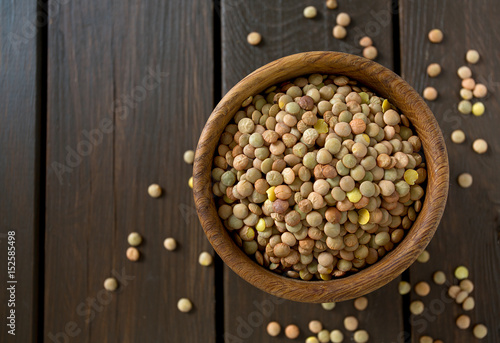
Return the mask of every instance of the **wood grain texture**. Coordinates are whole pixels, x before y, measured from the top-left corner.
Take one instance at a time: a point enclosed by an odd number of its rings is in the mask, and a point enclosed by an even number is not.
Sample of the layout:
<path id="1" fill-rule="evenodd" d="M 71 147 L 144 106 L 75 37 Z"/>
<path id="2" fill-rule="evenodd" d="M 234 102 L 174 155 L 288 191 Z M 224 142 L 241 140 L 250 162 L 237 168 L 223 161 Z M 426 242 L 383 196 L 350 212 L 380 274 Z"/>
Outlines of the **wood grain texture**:
<path id="1" fill-rule="evenodd" d="M 37 5 L 35 1 L 22 0 L 17 2 L 5 1 L 0 3 L 0 174 L 0 313 L 1 321 L 0 342 L 33 342 L 37 341 L 38 305 L 37 283 L 38 277 L 38 220 L 39 186 L 40 103 L 39 82 L 40 70 L 38 65 L 40 50 L 36 25 Z M 7 271 L 8 265 L 8 231 L 15 231 L 15 280 L 15 308 L 8 306 L 10 296 Z M 7 327 L 8 318 L 11 309 L 15 309 L 15 337 L 7 332 L 12 329 Z"/>
<path id="2" fill-rule="evenodd" d="M 497 43 L 500 38 L 498 30 L 491 29 L 498 26 L 497 21 L 500 11 L 495 0 L 472 4 L 466 1 L 401 1 L 402 75 L 420 92 L 427 86 L 434 86 L 440 94 L 438 100 L 428 104 L 435 114 L 443 131 L 448 149 L 451 175 L 450 189 L 447 207 L 439 228 L 428 249 L 431 256 L 430 263 L 413 265 L 410 272 L 412 284 L 424 280 L 430 282 L 432 273 L 438 270 L 444 270 L 450 283 L 456 282 L 452 277 L 454 269 L 461 264 L 469 267 L 471 280 L 476 284 L 472 295 L 476 302 L 476 308 L 468 313 L 472 324 L 483 323 L 489 327 L 489 333 L 484 342 L 500 342 L 500 295 L 498 291 L 500 263 L 500 200 L 498 194 L 498 171 L 500 167 L 500 147 L 498 137 L 500 103 L 498 97 L 500 90 L 500 73 L 497 66 L 500 49 Z M 462 332 L 455 327 L 455 319 L 464 312 L 459 305 L 450 302 L 440 294 L 446 287 L 433 285 L 431 294 L 423 300 L 428 308 L 425 315 L 415 317 L 412 334 L 413 342 L 417 343 L 420 336 L 426 334 L 446 342 L 473 342 L 472 328 Z M 460 81 L 456 73 L 459 66 L 466 65 L 465 56 L 467 49 L 477 49 L 481 55 L 480 63 L 470 66 L 476 81 L 487 85 L 490 95 L 483 101 L 487 110 L 482 117 L 467 116 L 458 112 Z M 431 44 L 426 38 L 428 31 L 433 28 L 442 28 L 445 38 L 440 45 Z M 489 143 L 489 151 L 482 156 L 472 152 L 472 142 L 478 138 L 484 138 Z M 469 190 L 458 187 L 457 176 L 464 172 L 472 173 L 475 182 Z M 427 65 L 434 62 L 440 63 L 443 68 L 442 74 L 433 80 L 425 74 Z M 450 133 L 457 129 L 464 130 L 467 140 L 459 146 L 451 142 Z"/>
<path id="3" fill-rule="evenodd" d="M 45 340 L 71 338 L 70 342 L 215 342 L 214 269 L 198 265 L 198 254 L 204 250 L 211 251 L 197 220 L 188 183 L 192 168 L 182 161 L 183 152 L 194 147 L 202 125 L 213 107 L 213 72 L 212 9 L 210 1 L 182 0 L 159 3 L 132 1 L 102 1 L 68 2 L 54 18 L 49 28 L 48 146 L 45 327 Z M 145 239 L 139 248 L 143 258 L 134 264 L 126 259 L 127 235 L 134 230 Z M 104 278 L 120 275 L 118 292 L 109 294 L 102 290 Z M 177 300 L 184 296 L 192 300 L 195 309 L 189 314 L 178 313 Z M 165 191 L 159 200 L 148 197 L 147 188 L 152 183 L 159 183 Z M 167 252 L 163 246 L 163 240 L 171 235 L 180 243 L 176 252 Z M 54 168 L 54 161 L 67 166 L 63 173 Z"/>

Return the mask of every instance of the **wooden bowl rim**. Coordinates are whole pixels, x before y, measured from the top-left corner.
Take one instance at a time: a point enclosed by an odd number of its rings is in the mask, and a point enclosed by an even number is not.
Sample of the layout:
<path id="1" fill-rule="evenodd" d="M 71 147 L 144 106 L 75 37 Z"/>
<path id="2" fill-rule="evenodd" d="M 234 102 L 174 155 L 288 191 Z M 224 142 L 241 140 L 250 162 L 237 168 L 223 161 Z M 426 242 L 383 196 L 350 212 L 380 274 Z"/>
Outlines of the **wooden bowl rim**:
<path id="1" fill-rule="evenodd" d="M 250 74 L 233 87 L 222 99 L 209 117 L 198 142 L 193 170 L 194 182 L 194 199 L 199 218 L 206 235 L 215 250 L 226 264 L 237 274 L 252 285 L 270 294 L 295 301 L 317 303 L 347 300 L 358 297 L 378 289 L 398 276 L 412 264 L 425 248 L 435 233 L 444 210 L 448 193 L 449 169 L 446 149 L 443 136 L 436 120 L 426 103 L 410 85 L 393 72 L 377 63 L 358 56 L 337 52 L 315 51 L 287 56 L 269 63 Z M 374 264 L 352 275 L 328 281 L 306 281 L 289 278 L 272 272 L 256 263 L 238 247 L 227 232 L 218 216 L 212 191 L 211 170 L 213 156 L 221 134 L 244 100 L 250 96 L 257 94 L 275 84 L 314 72 L 344 75 L 356 80 L 369 88 L 378 95 L 385 97 L 410 119 L 421 139 L 427 165 L 428 183 L 422 209 L 412 227 L 396 248 Z"/>

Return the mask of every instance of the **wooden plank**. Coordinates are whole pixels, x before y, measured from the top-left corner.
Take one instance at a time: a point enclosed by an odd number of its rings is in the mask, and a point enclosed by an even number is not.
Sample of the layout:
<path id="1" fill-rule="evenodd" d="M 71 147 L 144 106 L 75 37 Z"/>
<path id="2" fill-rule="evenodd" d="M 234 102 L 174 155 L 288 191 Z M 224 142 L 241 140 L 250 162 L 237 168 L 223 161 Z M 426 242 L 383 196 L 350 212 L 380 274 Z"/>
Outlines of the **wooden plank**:
<path id="1" fill-rule="evenodd" d="M 182 159 L 183 150 L 193 149 L 204 122 L 213 108 L 213 70 L 212 7 L 210 2 L 198 0 L 170 1 L 159 4 L 130 1 L 104 1 L 68 2 L 53 19 L 49 28 L 48 150 L 47 201 L 45 338 L 49 341 L 108 342 L 151 342 L 162 341 L 215 342 L 214 269 L 199 266 L 197 261 L 200 251 L 209 249 L 193 208 L 192 196 L 187 184 L 192 169 Z M 127 234 L 133 231 L 141 233 L 145 239 L 139 249 L 143 257 L 136 264 L 126 260 Z M 103 279 L 117 274 L 121 280 L 118 292 L 110 294 L 103 291 Z M 179 314 L 176 303 L 180 297 L 191 298 L 195 309 L 189 314 Z M 164 189 L 164 195 L 158 199 L 149 198 L 147 190 L 150 183 L 159 183 Z M 169 236 L 176 237 L 180 246 L 176 252 L 166 252 L 162 241 Z"/>
<path id="2" fill-rule="evenodd" d="M 417 343 L 421 335 L 428 335 L 446 342 L 473 342 L 472 326 L 477 323 L 483 323 L 489 327 L 489 333 L 484 341 L 491 342 L 500 341 L 500 295 L 498 291 L 500 263 L 499 229 L 500 203 L 498 192 L 500 186 L 497 175 L 500 167 L 498 132 L 500 103 L 498 99 L 500 72 L 496 66 L 500 50 L 498 46 L 497 20 L 500 10 L 493 0 L 472 4 L 467 1 L 401 1 L 402 76 L 420 92 L 427 86 L 434 86 L 440 94 L 438 100 L 429 104 L 440 124 L 447 142 L 450 165 L 450 189 L 447 207 L 439 229 L 428 248 L 431 258 L 430 263 L 413 265 L 410 272 L 412 284 L 424 280 L 430 282 L 432 273 L 437 270 L 444 270 L 450 283 L 457 282 L 452 280 L 453 270 L 460 265 L 467 266 L 476 288 L 472 294 L 476 302 L 476 309 L 467 313 L 471 317 L 472 327 L 465 331 L 457 329 L 454 319 L 465 312 L 459 306 L 440 294 L 448 287 L 432 285 L 432 292 L 423 300 L 428 308 L 424 314 L 413 319 L 412 341 Z M 487 110 L 482 117 L 460 114 L 456 108 L 459 101 L 460 80 L 456 74 L 457 68 L 466 64 L 465 54 L 468 49 L 477 49 L 481 55 L 480 63 L 470 66 L 477 82 L 485 83 L 489 89 L 490 94 L 484 101 Z M 483 137 L 489 144 L 489 151 L 484 155 L 476 155 L 471 148 L 473 140 Z M 468 189 L 459 188 L 456 177 L 463 172 L 470 172 L 474 178 L 474 185 Z M 441 44 L 430 44 L 426 35 L 434 27 L 443 30 L 445 38 Z M 433 62 L 440 63 L 444 70 L 438 78 L 430 79 L 426 74 L 426 66 Z M 454 129 L 462 129 L 468 138 L 459 146 L 451 142 L 450 135 Z M 412 300 L 419 298 L 413 294 Z"/>
<path id="3" fill-rule="evenodd" d="M 365 2 L 359 1 L 341 2 L 338 10 L 328 10 L 323 4 L 318 7 L 318 17 L 312 21 L 302 17 L 303 1 L 293 0 L 269 2 L 265 1 L 228 1 L 222 1 L 222 20 L 223 91 L 227 91 L 242 78 L 255 69 L 277 58 L 294 53 L 311 50 L 335 50 L 360 54 L 361 50 L 356 44 L 360 37 L 366 34 L 370 35 L 381 52 L 378 62 L 393 67 L 392 40 L 392 23 L 390 13 L 390 1 L 372 1 L 367 11 Z M 402 308 L 402 299 L 397 293 L 398 279 L 385 287 L 369 295 L 369 311 L 359 313 L 353 307 L 352 301 L 341 303 L 331 312 L 325 311 L 317 304 L 307 304 L 281 300 L 270 296 L 246 283 L 226 267 L 224 276 L 225 336 L 225 342 L 270 342 L 285 341 L 283 333 L 278 340 L 267 335 L 266 326 L 269 321 L 276 320 L 283 326 L 293 323 L 298 325 L 301 330 L 300 341 L 311 335 L 306 325 L 310 320 L 320 319 L 328 330 L 341 329 L 346 335 L 346 340 L 350 339 L 342 323 L 344 316 L 355 315 L 360 319 L 360 327 L 368 330 L 374 341 L 397 340 L 403 331 Z M 341 11 L 349 13 L 353 20 L 348 29 L 348 35 L 345 41 L 339 41 L 333 38 L 332 33 L 336 15 Z M 250 46 L 246 41 L 247 34 L 253 31 L 260 32 L 264 38 L 260 46 Z"/>
<path id="4" fill-rule="evenodd" d="M 37 252 L 39 189 L 39 163 L 38 156 L 40 140 L 40 92 L 38 74 L 40 73 L 38 56 L 41 52 L 37 30 L 37 2 L 29 0 L 23 0 L 14 2 L 9 1 L 0 3 L 0 190 L 0 251 L 1 261 L 0 284 L 0 315 L 1 319 L 0 342 L 33 342 L 37 340 L 37 311 L 38 295 L 36 286 L 38 277 Z M 7 272 L 7 267 L 16 269 L 12 279 Z M 13 241 L 8 237 L 11 231 L 15 232 Z M 8 264 L 8 255 L 14 264 Z"/>

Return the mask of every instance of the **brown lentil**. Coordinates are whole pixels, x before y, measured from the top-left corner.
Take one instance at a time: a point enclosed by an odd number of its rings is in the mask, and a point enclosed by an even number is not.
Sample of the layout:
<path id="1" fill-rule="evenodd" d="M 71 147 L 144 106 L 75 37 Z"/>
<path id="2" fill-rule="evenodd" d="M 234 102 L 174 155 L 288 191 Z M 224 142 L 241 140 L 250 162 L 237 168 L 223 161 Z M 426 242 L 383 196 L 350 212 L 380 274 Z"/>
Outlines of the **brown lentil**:
<path id="1" fill-rule="evenodd" d="M 474 326 L 473 331 L 474 336 L 479 339 L 482 339 L 487 336 L 488 330 L 486 326 L 482 324 L 478 324 Z"/>
<path id="2" fill-rule="evenodd" d="M 442 42 L 443 38 L 443 34 L 441 30 L 438 29 L 434 29 L 429 32 L 428 37 L 431 43 L 438 43 Z"/>
<path id="3" fill-rule="evenodd" d="M 327 0 L 326 3 L 327 8 L 330 9 L 336 9 L 338 6 L 337 0 Z"/>
<path id="4" fill-rule="evenodd" d="M 161 196 L 162 195 L 162 191 L 161 187 L 157 184 L 151 184 L 148 188 L 148 194 L 153 198 L 157 198 Z"/>
<path id="5" fill-rule="evenodd" d="M 323 326 L 321 322 L 317 320 L 313 320 L 311 321 L 310 321 L 308 326 L 310 331 L 315 334 L 317 334 L 321 331 L 323 330 Z"/>
<path id="6" fill-rule="evenodd" d="M 433 101 L 437 99 L 438 95 L 438 94 L 437 90 L 433 87 L 426 87 L 423 92 L 423 98 L 429 101 Z"/>
<path id="7" fill-rule="evenodd" d="M 428 283 L 423 281 L 418 283 L 417 283 L 414 288 L 416 294 L 422 297 L 427 296 L 430 292 L 430 287 Z"/>
<path id="8" fill-rule="evenodd" d="M 336 25 L 333 29 L 332 34 L 333 32 L 333 36 L 337 39 L 343 39 L 346 37 L 347 33 L 347 32 L 344 26 L 338 25 Z"/>
<path id="9" fill-rule="evenodd" d="M 126 252 L 126 257 L 131 261 L 136 261 L 139 259 L 140 255 L 140 254 L 137 248 L 133 247 L 129 247 Z"/>
<path id="10" fill-rule="evenodd" d="M 368 46 L 363 49 L 363 57 L 372 60 L 376 59 L 378 55 L 378 51 L 376 47 L 372 46 Z"/>
<path id="11" fill-rule="evenodd" d="M 118 287 L 118 283 L 116 279 L 112 277 L 110 278 L 105 279 L 104 284 L 104 286 L 105 290 L 110 291 L 115 291 Z"/>
<path id="12" fill-rule="evenodd" d="M 341 26 L 345 27 L 349 25 L 351 21 L 350 15 L 344 12 L 342 12 L 338 14 L 336 20 L 337 25 L 341 25 Z"/>
<path id="13" fill-rule="evenodd" d="M 441 72 L 441 66 L 437 63 L 431 63 L 427 68 L 427 74 L 431 77 L 437 77 Z"/>
<path id="14" fill-rule="evenodd" d="M 368 299 L 365 297 L 362 297 L 355 299 L 354 303 L 354 307 L 359 311 L 363 311 L 367 308 L 368 304 Z"/>
<path id="15" fill-rule="evenodd" d="M 464 330 L 470 327 L 470 317 L 466 315 L 461 315 L 457 318 L 456 323 L 457 327 Z"/>
<path id="16" fill-rule="evenodd" d="M 247 38 L 247 42 L 250 44 L 255 46 L 256 45 L 260 44 L 262 37 L 260 33 L 256 32 L 252 32 L 248 34 Z"/>
<path id="17" fill-rule="evenodd" d="M 355 331 L 358 327 L 358 320 L 353 316 L 347 316 L 344 320 L 344 327 L 349 331 Z"/>
<path id="18" fill-rule="evenodd" d="M 419 314 L 423 313 L 424 309 L 425 308 L 423 303 L 420 301 L 419 300 L 411 302 L 410 307 L 410 312 L 415 315 L 419 315 Z"/>
<path id="19" fill-rule="evenodd" d="M 291 339 L 295 339 L 299 336 L 300 332 L 300 331 L 297 325 L 291 324 L 292 325 L 288 325 L 285 329 L 285 334 L 287 338 Z"/>
<path id="20" fill-rule="evenodd" d="M 281 331 L 281 327 L 280 324 L 274 321 L 270 322 L 269 322 L 267 326 L 267 332 L 270 336 L 275 337 L 279 335 Z"/>

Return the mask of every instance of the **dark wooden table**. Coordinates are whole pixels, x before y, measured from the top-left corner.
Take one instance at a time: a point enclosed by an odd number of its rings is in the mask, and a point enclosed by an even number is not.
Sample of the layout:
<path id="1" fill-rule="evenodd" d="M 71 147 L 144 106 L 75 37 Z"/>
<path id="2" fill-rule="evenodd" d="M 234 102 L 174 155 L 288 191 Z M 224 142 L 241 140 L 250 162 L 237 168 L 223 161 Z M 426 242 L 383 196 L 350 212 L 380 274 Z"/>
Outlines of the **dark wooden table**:
<path id="1" fill-rule="evenodd" d="M 485 323 L 490 331 L 484 342 L 500 342 L 500 178 L 500 115 L 499 25 L 500 7 L 495 0 L 473 1 L 400 0 L 383 0 L 340 0 L 338 10 L 327 10 L 322 0 L 307 1 L 318 8 L 318 18 L 309 21 L 301 16 L 306 3 L 298 0 L 221 0 L 120 1 L 8 0 L 0 1 L 0 237 L 1 270 L 0 275 L 0 342 L 286 342 L 285 337 L 271 338 L 265 332 L 266 323 L 275 319 L 283 326 L 294 322 L 301 328 L 301 342 L 308 336 L 307 322 L 319 318 L 328 330 L 343 329 L 342 320 L 347 315 L 356 315 L 373 342 L 417 342 L 423 334 L 448 342 L 475 342 L 471 329 L 459 331 L 453 322 L 463 311 L 442 294 L 446 287 L 433 285 L 430 277 L 435 270 L 444 270 L 450 281 L 456 266 L 467 265 L 475 285 L 476 308 L 469 313 L 473 323 Z M 320 305 L 281 301 L 248 285 L 219 261 L 207 269 L 197 264 L 199 252 L 210 248 L 197 219 L 187 182 L 192 169 L 182 161 L 183 151 L 194 148 L 206 118 L 223 94 L 245 75 L 269 61 L 292 53 L 314 50 L 334 50 L 360 54 L 357 40 L 367 33 L 380 51 L 377 61 L 401 74 L 419 93 L 429 84 L 439 89 L 440 99 L 429 104 L 439 121 L 448 145 L 452 180 L 447 208 L 441 226 L 428 248 L 432 259 L 426 264 L 417 263 L 395 281 L 368 296 L 369 309 L 358 313 L 351 302 L 339 303 L 333 311 L 324 311 Z M 465 52 L 472 47 L 481 53 L 481 61 L 472 67 L 475 78 L 490 88 L 483 117 L 458 114 L 459 84 L 456 69 L 465 63 Z M 7 249 L 9 231 L 15 231 L 16 262 L 15 337 L 7 333 L 8 299 Z M 402 278 L 414 284 L 422 279 L 432 284 L 432 293 L 423 299 L 428 308 L 423 316 L 409 316 L 409 304 L 417 295 L 399 296 L 397 287 Z M 131 263 L 126 259 L 127 233 L 138 230 L 144 237 L 141 262 Z M 336 16 L 342 10 L 353 17 L 345 41 L 333 39 L 331 32 Z M 470 146 L 475 138 L 487 139 L 490 149 L 485 155 L 475 155 Z M 119 291 L 109 294 L 103 291 L 103 279 L 113 275 L 121 281 Z M 191 298 L 195 309 L 187 315 L 177 311 L 176 303 L 181 296 Z M 455 178 L 464 171 L 475 176 L 472 188 L 460 189 Z M 431 28 L 441 28 L 446 36 L 442 44 L 431 44 L 426 37 Z M 166 191 L 159 200 L 148 197 L 147 186 L 157 181 Z M 424 72 L 431 61 L 443 65 L 443 74 L 432 80 Z M 468 135 L 465 144 L 455 145 L 449 139 L 451 131 L 460 128 Z M 255 47 L 245 43 L 248 32 L 257 31 L 264 35 L 262 44 Z M 171 235 L 181 244 L 176 252 L 166 252 L 161 241 Z"/>

